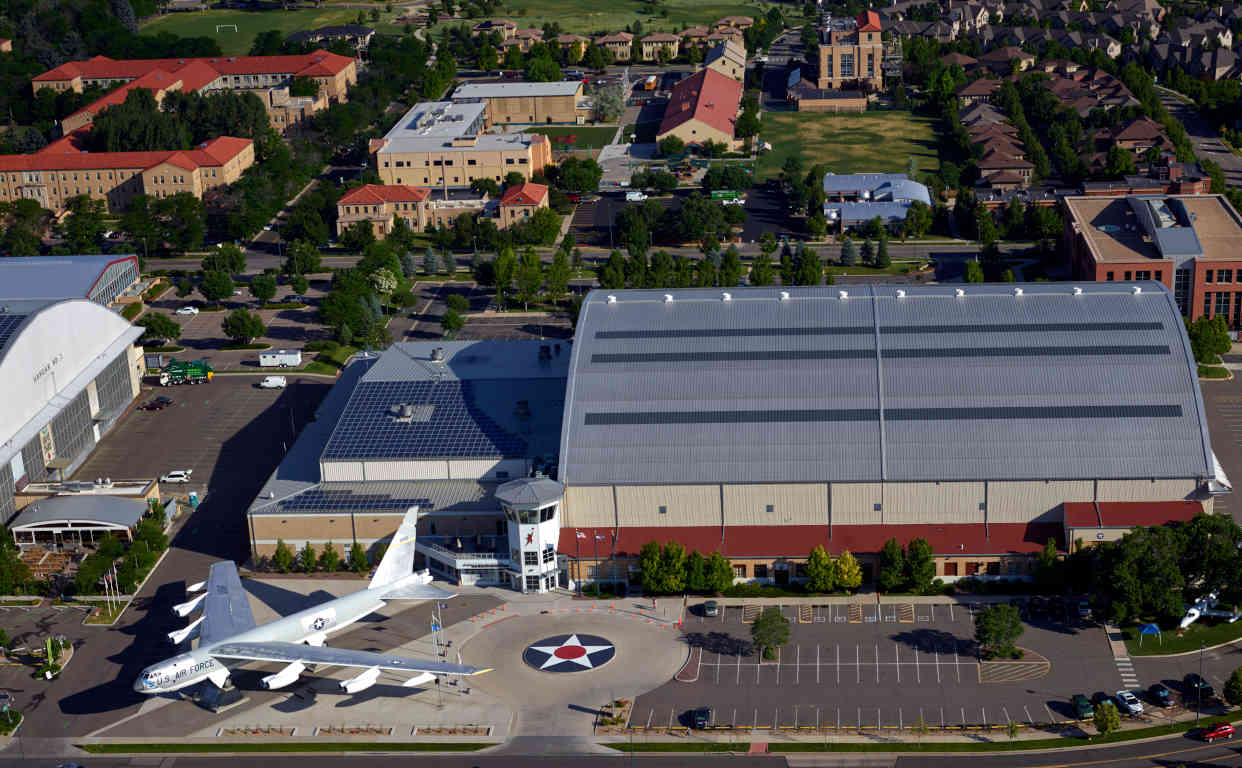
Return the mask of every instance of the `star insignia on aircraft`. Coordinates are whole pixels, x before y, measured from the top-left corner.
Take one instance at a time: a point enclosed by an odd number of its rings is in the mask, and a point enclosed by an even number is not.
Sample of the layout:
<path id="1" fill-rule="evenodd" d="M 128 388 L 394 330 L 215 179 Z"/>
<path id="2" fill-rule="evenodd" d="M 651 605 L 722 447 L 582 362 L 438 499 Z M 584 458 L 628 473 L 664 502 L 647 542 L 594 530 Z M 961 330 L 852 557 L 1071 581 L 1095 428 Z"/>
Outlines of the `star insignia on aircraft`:
<path id="1" fill-rule="evenodd" d="M 615 645 L 600 636 L 572 634 L 547 638 L 527 647 L 524 653 L 524 659 L 528 665 L 540 671 L 559 672 L 573 672 L 594 669 L 610 661 L 615 655 Z"/>
<path id="2" fill-rule="evenodd" d="M 322 630 L 326 626 L 327 622 L 326 618 L 321 616 L 314 619 L 311 624 L 311 628 L 317 631 Z"/>

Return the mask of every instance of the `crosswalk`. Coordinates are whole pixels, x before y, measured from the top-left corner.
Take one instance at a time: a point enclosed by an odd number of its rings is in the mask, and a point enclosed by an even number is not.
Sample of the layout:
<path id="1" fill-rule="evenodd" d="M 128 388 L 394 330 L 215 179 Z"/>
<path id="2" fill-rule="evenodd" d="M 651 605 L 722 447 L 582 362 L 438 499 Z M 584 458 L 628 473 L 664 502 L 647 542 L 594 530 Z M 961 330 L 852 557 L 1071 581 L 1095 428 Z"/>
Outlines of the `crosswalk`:
<path id="1" fill-rule="evenodd" d="M 1116 657 L 1115 663 L 1122 680 L 1123 688 L 1128 689 L 1134 689 L 1138 688 L 1140 684 L 1139 679 L 1135 671 L 1131 660 L 1127 657 Z"/>

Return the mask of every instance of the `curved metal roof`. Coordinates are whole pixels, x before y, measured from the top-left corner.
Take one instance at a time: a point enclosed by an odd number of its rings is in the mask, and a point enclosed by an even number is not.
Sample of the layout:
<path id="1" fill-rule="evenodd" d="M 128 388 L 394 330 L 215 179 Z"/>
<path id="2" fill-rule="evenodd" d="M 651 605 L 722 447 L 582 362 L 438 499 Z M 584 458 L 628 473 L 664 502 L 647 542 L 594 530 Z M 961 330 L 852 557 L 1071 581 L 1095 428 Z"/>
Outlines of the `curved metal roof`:
<path id="1" fill-rule="evenodd" d="M 564 496 L 564 488 L 560 482 L 546 478 L 520 478 L 506 483 L 498 487 L 494 495 L 503 503 L 514 508 L 538 507 L 558 501 Z"/>
<path id="2" fill-rule="evenodd" d="M 563 423 L 559 479 L 567 485 L 596 484 L 1203 478 L 1212 476 L 1212 458 L 1195 365 L 1173 296 L 1158 282 L 1019 285 L 920 286 L 872 285 L 730 289 L 728 301 L 721 290 L 594 291 L 583 304 L 573 352 Z"/>
<path id="3" fill-rule="evenodd" d="M 30 504 L 19 512 L 9 526 L 14 529 L 50 523 L 74 521 L 132 528 L 140 521 L 148 506 L 143 501 L 115 496 L 53 496 Z"/>

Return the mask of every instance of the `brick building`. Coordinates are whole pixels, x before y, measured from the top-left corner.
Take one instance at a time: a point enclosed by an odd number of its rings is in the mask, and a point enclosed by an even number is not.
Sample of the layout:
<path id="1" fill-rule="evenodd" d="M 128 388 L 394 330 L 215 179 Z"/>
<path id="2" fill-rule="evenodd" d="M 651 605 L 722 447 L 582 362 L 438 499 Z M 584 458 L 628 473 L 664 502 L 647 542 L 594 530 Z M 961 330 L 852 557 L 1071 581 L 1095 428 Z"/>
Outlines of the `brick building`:
<path id="1" fill-rule="evenodd" d="M 1237 246 L 1242 240 L 1242 219 L 1223 195 L 1130 195 L 1123 197 L 1082 196 L 1065 198 L 1065 238 L 1069 246 L 1074 279 L 1108 282 L 1157 281 L 1170 289 L 1182 314 L 1190 318 L 1225 316 L 1231 328 L 1242 328 L 1242 253 Z"/>
<path id="2" fill-rule="evenodd" d="M 883 89 L 882 61 L 883 57 L 882 29 L 879 14 L 868 9 L 853 19 L 832 19 L 822 31 L 819 52 L 819 71 L 817 87 L 824 90 L 847 88 L 863 85 L 869 90 L 878 91 Z"/>
<path id="3" fill-rule="evenodd" d="M 657 132 L 657 141 L 669 136 L 677 136 L 688 145 L 701 144 L 708 140 L 726 144 L 730 149 L 735 145 L 734 128 L 742 93 L 741 83 L 713 69 L 703 69 L 677 83 L 673 88 L 662 120 Z"/>

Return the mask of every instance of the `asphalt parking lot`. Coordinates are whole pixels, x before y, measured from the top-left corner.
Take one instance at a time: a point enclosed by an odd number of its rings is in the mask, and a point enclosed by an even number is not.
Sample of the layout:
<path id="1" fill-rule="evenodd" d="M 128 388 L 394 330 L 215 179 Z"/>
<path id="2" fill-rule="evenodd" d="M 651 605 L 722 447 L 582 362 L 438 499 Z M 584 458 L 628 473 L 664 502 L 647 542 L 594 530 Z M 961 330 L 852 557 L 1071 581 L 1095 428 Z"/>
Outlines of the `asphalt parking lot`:
<path id="1" fill-rule="evenodd" d="M 1115 692 L 1123 685 L 1101 628 L 1041 617 L 1028 621 L 1018 646 L 1029 651 L 1021 661 L 978 664 L 973 638 L 973 607 L 964 605 L 887 605 L 860 604 L 811 606 L 800 618 L 798 606 L 784 606 L 782 612 L 790 622 L 791 635 L 776 661 L 759 663 L 741 607 L 728 607 L 719 618 L 707 618 L 693 608 L 684 626 L 683 640 L 692 646 L 691 665 L 679 678 L 637 698 L 631 725 L 683 725 L 690 709 L 712 706 L 718 725 L 745 727 L 831 726 L 845 728 L 909 728 L 921 720 L 930 726 L 1060 722 L 1072 719 L 1068 700 L 1074 693 Z"/>
<path id="2" fill-rule="evenodd" d="M 1238 482 L 1242 477 L 1242 382 L 1237 379 L 1230 381 L 1204 381 L 1200 382 L 1213 450 L 1231 481 Z M 1233 514 L 1235 521 L 1242 522 L 1242 505 L 1227 495 L 1215 497 L 1214 510 L 1221 513 Z"/>

